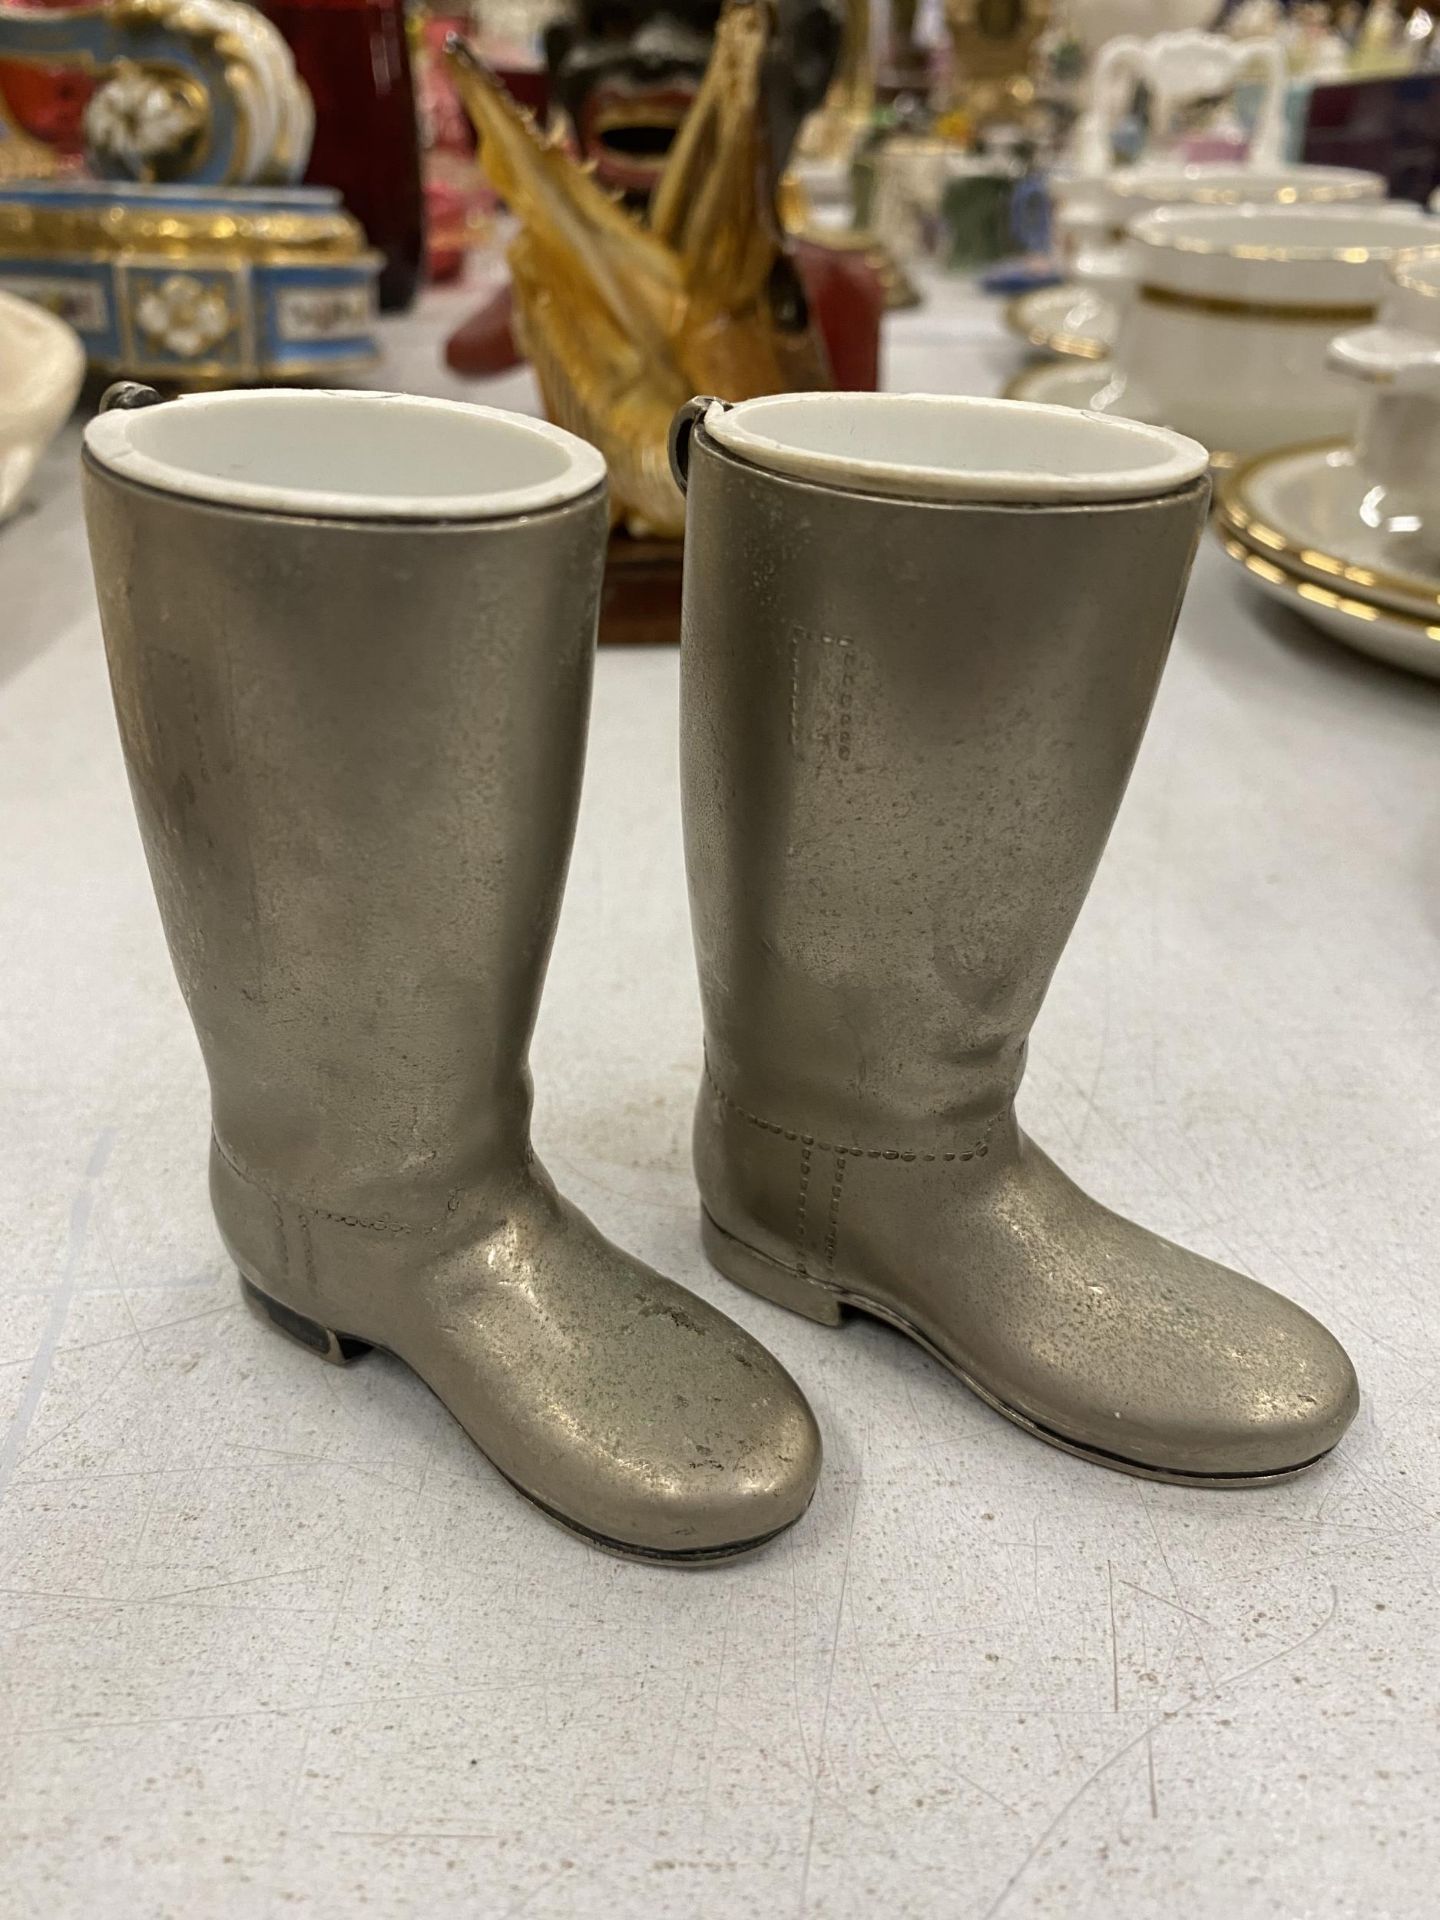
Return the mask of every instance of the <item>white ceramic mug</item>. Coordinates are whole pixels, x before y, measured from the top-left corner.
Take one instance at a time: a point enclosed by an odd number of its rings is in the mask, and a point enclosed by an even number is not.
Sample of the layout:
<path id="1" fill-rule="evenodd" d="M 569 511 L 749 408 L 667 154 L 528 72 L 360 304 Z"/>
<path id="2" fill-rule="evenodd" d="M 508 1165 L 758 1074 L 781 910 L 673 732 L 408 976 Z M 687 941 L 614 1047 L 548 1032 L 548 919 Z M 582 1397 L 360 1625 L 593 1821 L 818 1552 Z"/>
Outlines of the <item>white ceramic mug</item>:
<path id="1" fill-rule="evenodd" d="M 1328 361 L 1336 371 L 1361 385 L 1361 408 L 1355 443 L 1358 460 L 1381 492 L 1370 504 L 1377 519 L 1396 531 L 1419 531 L 1431 546 L 1440 547 L 1440 247 L 1428 251 L 1402 254 L 1391 262 L 1376 323 L 1338 336 L 1332 343 Z"/>
<path id="2" fill-rule="evenodd" d="M 1402 251 L 1424 245 L 1440 228 L 1415 206 L 1169 207 L 1144 216 L 1129 227 L 1132 290 L 1125 306 L 1114 355 L 1116 377 L 1108 404 L 1130 414 L 1173 426 L 1201 440 L 1217 454 L 1249 454 L 1289 442 L 1350 433 L 1358 408 L 1357 390 L 1327 367 L 1328 348 L 1338 330 L 1372 320 L 1383 292 L 1385 267 Z"/>

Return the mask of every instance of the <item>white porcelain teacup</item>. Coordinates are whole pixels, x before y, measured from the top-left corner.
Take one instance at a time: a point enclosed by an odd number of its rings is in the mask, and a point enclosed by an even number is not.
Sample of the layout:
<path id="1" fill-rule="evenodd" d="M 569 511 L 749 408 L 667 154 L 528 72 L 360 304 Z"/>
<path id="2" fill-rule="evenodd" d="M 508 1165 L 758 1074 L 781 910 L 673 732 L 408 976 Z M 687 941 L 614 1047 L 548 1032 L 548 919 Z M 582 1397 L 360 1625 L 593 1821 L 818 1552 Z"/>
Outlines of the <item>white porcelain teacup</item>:
<path id="1" fill-rule="evenodd" d="M 1440 228 L 1418 208 L 1393 204 L 1380 206 L 1168 207 L 1130 223 L 1131 284 L 1114 353 L 1115 378 L 1106 403 L 1119 411 L 1169 425 L 1200 439 L 1218 454 L 1249 454 L 1288 442 L 1350 433 L 1358 408 L 1358 390 L 1327 368 L 1328 345 L 1339 330 L 1373 320 L 1382 294 L 1386 266 L 1402 251 L 1423 246 Z"/>
<path id="2" fill-rule="evenodd" d="M 1355 443 L 1358 460 L 1379 491 L 1366 505 L 1378 524 L 1424 535 L 1429 546 L 1440 548 L 1440 248 L 1401 255 L 1391 262 L 1376 323 L 1337 336 L 1328 355 L 1332 369 L 1360 383 L 1362 399 Z"/>
<path id="3" fill-rule="evenodd" d="M 1264 167 L 1245 164 L 1196 163 L 1118 169 L 1101 178 L 1076 181 L 1058 190 L 1054 226 L 1058 249 L 1067 273 L 1078 284 L 1070 321 L 1070 333 L 1112 341 L 1132 285 L 1133 260 L 1124 238 L 1130 221 L 1162 206 L 1335 205 L 1384 201 L 1387 184 L 1381 175 L 1356 169 L 1295 163 Z"/>
<path id="4" fill-rule="evenodd" d="M 1130 221 L 1163 206 L 1338 205 L 1384 201 L 1388 187 L 1382 175 L 1357 169 L 1296 163 L 1267 166 L 1208 163 L 1124 167 L 1097 178 L 1075 180 L 1055 186 L 1055 225 L 1061 257 L 1068 270 L 1092 279 L 1125 277 L 1129 270 L 1122 242 Z"/>

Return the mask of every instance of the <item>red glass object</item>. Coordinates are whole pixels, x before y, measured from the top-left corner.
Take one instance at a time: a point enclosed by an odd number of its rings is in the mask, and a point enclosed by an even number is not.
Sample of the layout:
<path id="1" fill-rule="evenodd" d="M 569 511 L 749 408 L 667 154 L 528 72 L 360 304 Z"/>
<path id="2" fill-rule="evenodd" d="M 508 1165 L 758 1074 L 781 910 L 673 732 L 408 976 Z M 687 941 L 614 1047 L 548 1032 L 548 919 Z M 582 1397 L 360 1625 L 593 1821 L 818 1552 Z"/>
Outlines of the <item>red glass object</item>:
<path id="1" fill-rule="evenodd" d="M 393 311 L 410 305 L 419 284 L 424 256 L 424 216 L 417 116 L 402 0 L 262 0 L 263 10 L 290 44 L 300 73 L 315 99 L 315 137 L 305 181 L 339 189 L 346 205 L 384 256 L 379 285 L 381 307 Z"/>
<path id="2" fill-rule="evenodd" d="M 858 251 L 841 250 L 799 237 L 791 242 L 796 264 L 817 327 L 824 341 L 836 389 L 869 392 L 878 387 L 880 335 L 885 303 L 883 284 L 875 270 Z"/>
<path id="3" fill-rule="evenodd" d="M 83 115 L 99 77 L 77 65 L 41 64 L 0 58 L 0 117 L 64 159 L 78 159 L 84 148 Z M 28 7 L 51 12 L 73 10 L 83 0 L 25 0 Z"/>
<path id="4" fill-rule="evenodd" d="M 458 279 L 464 269 L 468 204 L 465 194 L 453 184 L 430 174 L 425 180 L 426 234 L 426 270 L 428 280 L 434 284 L 445 284 Z"/>
<path id="5" fill-rule="evenodd" d="M 481 377 L 503 373 L 523 363 L 523 357 L 516 342 L 513 321 L 513 289 L 508 277 L 486 294 L 485 298 L 447 340 L 444 357 L 451 370 L 465 377 Z"/>

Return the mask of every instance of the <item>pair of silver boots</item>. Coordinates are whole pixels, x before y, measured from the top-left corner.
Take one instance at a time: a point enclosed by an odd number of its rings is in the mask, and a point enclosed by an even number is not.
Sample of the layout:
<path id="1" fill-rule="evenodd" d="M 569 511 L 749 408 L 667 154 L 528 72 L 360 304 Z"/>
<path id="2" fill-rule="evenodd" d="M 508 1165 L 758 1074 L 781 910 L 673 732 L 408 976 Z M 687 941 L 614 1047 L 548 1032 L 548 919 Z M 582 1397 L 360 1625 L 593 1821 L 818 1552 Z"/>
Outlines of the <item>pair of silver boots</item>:
<path id="1" fill-rule="evenodd" d="M 811 1409 L 779 1362 L 728 1318 L 610 1244 L 555 1189 L 530 1147 L 528 1053 L 576 819 L 608 518 L 600 456 L 557 428 L 457 405 L 370 394 L 226 393 L 169 402 L 129 389 L 86 432 L 86 511 L 121 736 L 164 926 L 212 1083 L 214 1213 L 252 1303 L 329 1361 L 385 1347 L 419 1373 L 513 1486 L 569 1528 L 626 1555 L 673 1563 L 721 1560 L 764 1544 L 805 1512 L 822 1460 Z M 1091 1201 L 1019 1131 L 1013 1110 L 1029 1031 L 1098 862 L 1146 723 L 1208 501 L 1202 454 L 1171 434 L 992 403 L 832 395 L 683 409 L 671 451 L 689 493 L 681 686 L 685 835 L 707 1042 L 694 1145 L 707 1253 L 730 1279 L 828 1326 L 856 1307 L 901 1327 L 1006 1417 L 1065 1450 L 1131 1472 L 1207 1487 L 1261 1482 L 1303 1468 L 1333 1447 L 1357 1407 L 1349 1359 L 1310 1315 L 1262 1286 L 1162 1240 Z"/>

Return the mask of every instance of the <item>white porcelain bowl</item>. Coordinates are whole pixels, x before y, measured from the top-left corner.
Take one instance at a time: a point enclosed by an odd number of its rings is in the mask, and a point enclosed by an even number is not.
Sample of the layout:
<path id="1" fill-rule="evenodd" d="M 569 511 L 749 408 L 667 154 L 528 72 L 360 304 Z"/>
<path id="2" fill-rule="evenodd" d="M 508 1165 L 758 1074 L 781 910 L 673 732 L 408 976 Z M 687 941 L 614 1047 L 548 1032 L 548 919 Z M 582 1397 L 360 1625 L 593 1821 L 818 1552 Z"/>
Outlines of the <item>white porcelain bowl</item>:
<path id="1" fill-rule="evenodd" d="M 31 302 L 0 291 L 0 522 L 16 510 L 39 460 L 74 406 L 85 372 L 85 352 L 79 336 L 67 323 Z"/>
<path id="2" fill-rule="evenodd" d="M 1124 392 L 1115 397 L 1123 412 L 1175 426 L 1221 453 L 1246 454 L 1291 441 L 1349 434 L 1358 409 L 1356 388 L 1329 369 L 1326 354 L 1337 331 L 1372 321 L 1384 290 L 1386 266 L 1401 252 L 1423 245 L 1440 230 L 1419 208 L 1384 206 L 1169 207 L 1134 220 L 1128 231 L 1131 279 L 1113 359 Z"/>
<path id="3" fill-rule="evenodd" d="M 1053 188 L 1062 250 L 1068 257 L 1122 240 L 1127 223 L 1144 213 L 1168 205 L 1236 206 L 1241 205 L 1334 205 L 1383 201 L 1388 188 L 1382 175 L 1355 169 L 1298 163 L 1271 167 L 1252 167 L 1241 164 L 1195 163 L 1187 165 L 1121 168 L 1095 179 L 1074 179 Z"/>

